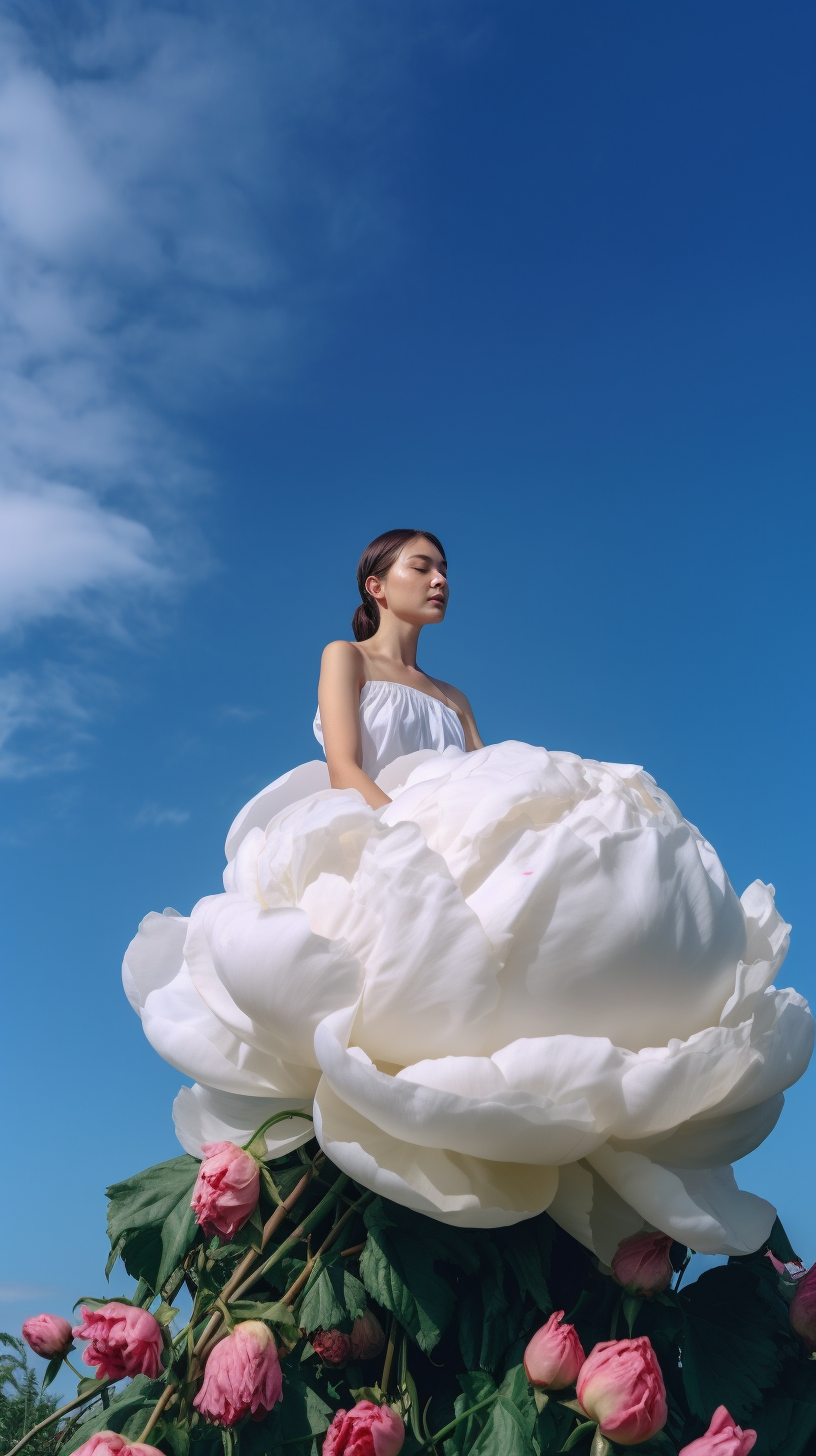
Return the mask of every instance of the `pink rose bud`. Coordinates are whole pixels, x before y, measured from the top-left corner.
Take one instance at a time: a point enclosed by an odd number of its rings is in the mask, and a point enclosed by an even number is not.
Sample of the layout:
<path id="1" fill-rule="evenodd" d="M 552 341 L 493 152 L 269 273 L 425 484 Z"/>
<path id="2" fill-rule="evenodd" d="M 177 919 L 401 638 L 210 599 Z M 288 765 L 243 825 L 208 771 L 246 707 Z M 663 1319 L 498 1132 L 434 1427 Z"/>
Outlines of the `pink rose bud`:
<path id="1" fill-rule="evenodd" d="M 66 1319 L 55 1315 L 45 1313 L 25 1319 L 22 1328 L 23 1337 L 35 1353 L 49 1360 L 67 1354 L 72 1348 L 72 1327 Z"/>
<path id="2" fill-rule="evenodd" d="M 117 1380 L 125 1376 L 143 1374 L 154 1380 L 161 1372 L 162 1332 L 158 1322 L 149 1311 L 117 1301 L 112 1301 L 95 1310 L 81 1306 L 82 1324 L 72 1330 L 73 1337 L 91 1341 L 81 1357 L 88 1366 L 97 1366 L 97 1379 Z"/>
<path id="3" fill-rule="evenodd" d="M 202 1386 L 193 1404 L 209 1420 L 229 1428 L 248 1413 L 259 1418 L 271 1410 L 282 1394 L 282 1377 L 276 1343 L 269 1327 L 257 1319 L 236 1324 L 233 1333 L 222 1340 L 214 1347 L 207 1358 Z"/>
<path id="4" fill-rule="evenodd" d="M 586 1357 L 578 1336 L 573 1326 L 563 1322 L 564 1311 L 556 1311 L 534 1335 L 526 1347 L 524 1358 L 524 1365 L 528 1380 L 534 1386 L 559 1390 L 574 1384 Z"/>
<path id="5" fill-rule="evenodd" d="M 602 1434 L 624 1446 L 635 1445 L 648 1440 L 664 1427 L 667 1417 L 666 1394 L 661 1372 L 653 1347 L 646 1336 L 633 1339 L 603 1342 L 594 1347 L 579 1373 L 576 1385 L 577 1399 L 589 1418 L 596 1421 Z"/>
<path id="6" fill-rule="evenodd" d="M 322 1456 L 397 1456 L 404 1444 L 405 1430 L 400 1416 L 388 1405 L 378 1406 L 366 1399 L 357 1403 L 350 1411 L 338 1410 L 326 1434 L 322 1450 Z"/>
<path id="7" fill-rule="evenodd" d="M 75 1450 L 72 1456 L 120 1456 L 120 1453 L 127 1451 L 129 1456 L 164 1456 L 157 1448 L 141 1443 L 130 1443 L 120 1434 L 106 1430 L 95 1434 Z"/>
<path id="8" fill-rule="evenodd" d="M 682 1449 L 678 1456 L 748 1456 L 757 1439 L 757 1432 L 750 1429 L 744 1431 L 736 1425 L 724 1406 L 720 1406 L 714 1413 L 707 1433 Z"/>
<path id="9" fill-rule="evenodd" d="M 353 1360 L 365 1360 L 376 1358 L 385 1347 L 386 1339 L 382 1326 L 372 1311 L 368 1309 L 354 1321 L 350 1338 L 350 1352 Z"/>
<path id="10" fill-rule="evenodd" d="M 260 1185 L 260 1176 L 257 1162 L 251 1155 L 229 1141 L 202 1144 L 203 1160 L 199 1170 L 191 1202 L 198 1223 L 209 1237 L 216 1233 L 227 1241 L 245 1224 L 258 1204 Z"/>
<path id="11" fill-rule="evenodd" d="M 333 1366 L 341 1366 L 348 1361 L 351 1351 L 351 1341 L 349 1336 L 335 1329 L 321 1331 L 311 1337 L 311 1342 L 316 1353 L 323 1364 Z"/>
<path id="12" fill-rule="evenodd" d="M 816 1263 L 797 1284 L 789 1310 L 790 1325 L 803 1341 L 808 1350 L 816 1352 Z"/>
<path id="13" fill-rule="evenodd" d="M 640 1233 L 622 1239 L 612 1260 L 613 1276 L 629 1293 L 648 1297 L 667 1288 L 671 1280 L 673 1272 L 670 1257 L 672 1238 L 661 1233 Z"/>

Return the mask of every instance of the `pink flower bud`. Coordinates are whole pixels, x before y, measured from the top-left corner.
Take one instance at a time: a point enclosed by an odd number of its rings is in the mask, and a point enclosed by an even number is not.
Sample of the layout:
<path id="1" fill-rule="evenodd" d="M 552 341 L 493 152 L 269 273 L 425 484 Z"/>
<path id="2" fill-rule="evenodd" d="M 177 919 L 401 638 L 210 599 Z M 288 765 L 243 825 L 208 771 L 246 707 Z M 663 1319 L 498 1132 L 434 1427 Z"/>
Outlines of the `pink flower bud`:
<path id="1" fill-rule="evenodd" d="M 259 1202 L 260 1176 L 257 1162 L 251 1155 L 229 1141 L 202 1144 L 202 1152 L 205 1156 L 199 1170 L 191 1202 L 198 1223 L 209 1237 L 216 1233 L 228 1242 L 247 1221 Z"/>
<path id="2" fill-rule="evenodd" d="M 97 1378 L 117 1380 L 127 1375 L 145 1374 L 153 1380 L 161 1373 L 162 1334 L 160 1325 L 149 1311 L 117 1301 L 112 1301 L 95 1310 L 81 1306 L 82 1324 L 72 1330 L 73 1337 L 91 1341 L 81 1357 L 88 1366 L 97 1366 Z"/>
<path id="3" fill-rule="evenodd" d="M 311 1342 L 316 1353 L 323 1364 L 331 1366 L 341 1366 L 348 1361 L 351 1351 L 351 1341 L 349 1336 L 335 1329 L 321 1331 L 311 1336 Z"/>
<path id="4" fill-rule="evenodd" d="M 574 1326 L 563 1322 L 564 1311 L 556 1311 L 534 1335 L 526 1347 L 524 1358 L 524 1365 L 528 1380 L 533 1386 L 558 1390 L 573 1385 L 586 1358 Z"/>
<path id="5" fill-rule="evenodd" d="M 372 1311 L 368 1309 L 354 1321 L 350 1337 L 351 1357 L 355 1360 L 366 1360 L 376 1358 L 384 1349 L 386 1338 L 382 1326 Z"/>
<path id="6" fill-rule="evenodd" d="M 808 1350 L 816 1352 L 816 1264 L 798 1281 L 789 1310 L 790 1325 L 802 1340 Z"/>
<path id="7" fill-rule="evenodd" d="M 271 1410 L 282 1394 L 282 1377 L 277 1349 L 273 1335 L 267 1325 L 258 1320 L 251 1320 L 236 1325 L 233 1333 L 222 1340 L 213 1348 L 207 1359 L 201 1389 L 192 1404 L 209 1420 L 229 1428 L 247 1413 L 260 1417 Z"/>
<path id="8" fill-rule="evenodd" d="M 757 1439 L 757 1432 L 750 1429 L 744 1431 L 736 1425 L 724 1406 L 720 1406 L 714 1413 L 708 1430 L 705 1434 L 682 1449 L 678 1456 L 748 1456 Z"/>
<path id="9" fill-rule="evenodd" d="M 579 1373 L 576 1385 L 577 1399 L 589 1418 L 597 1422 L 602 1434 L 624 1446 L 635 1445 L 647 1440 L 661 1430 L 667 1419 L 666 1394 L 661 1372 L 653 1347 L 647 1337 L 599 1343 L 594 1347 Z"/>
<path id="10" fill-rule="evenodd" d="M 366 1399 L 357 1403 L 350 1411 L 338 1410 L 326 1434 L 322 1450 L 322 1456 L 397 1456 L 404 1444 L 405 1430 L 400 1416 L 388 1405 L 378 1406 Z"/>
<path id="11" fill-rule="evenodd" d="M 95 1434 L 75 1450 L 72 1456 L 120 1456 L 120 1453 L 127 1452 L 129 1456 L 164 1456 L 157 1448 L 143 1443 L 131 1443 L 119 1434 L 106 1430 Z"/>
<path id="12" fill-rule="evenodd" d="M 67 1319 L 54 1315 L 45 1313 L 25 1319 L 22 1328 L 23 1337 L 35 1353 L 49 1360 L 59 1356 L 65 1356 L 72 1348 L 72 1329 Z"/>
<path id="13" fill-rule="evenodd" d="M 612 1260 L 613 1277 L 631 1294 L 650 1296 L 665 1289 L 671 1281 L 673 1271 L 670 1259 L 671 1237 L 660 1233 L 640 1233 L 622 1239 Z"/>

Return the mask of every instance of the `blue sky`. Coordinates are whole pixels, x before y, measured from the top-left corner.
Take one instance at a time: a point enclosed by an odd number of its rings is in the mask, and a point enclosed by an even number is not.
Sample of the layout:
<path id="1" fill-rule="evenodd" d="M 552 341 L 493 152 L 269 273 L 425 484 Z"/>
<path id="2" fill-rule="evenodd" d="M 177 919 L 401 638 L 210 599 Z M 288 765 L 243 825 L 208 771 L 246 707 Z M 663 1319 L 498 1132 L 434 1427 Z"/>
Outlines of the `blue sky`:
<path id="1" fill-rule="evenodd" d="M 813 728 L 814 198 L 813 6 L 748 0 L 494 3 L 264 3 L 228 4 L 10 3 L 0 3 L 0 218 L 6 280 L 1 517 L 8 558 L 0 591 L 3 813 L 5 1250 L 0 1327 L 42 1308 L 67 1313 L 74 1298 L 103 1288 L 105 1184 L 177 1152 L 169 1111 L 180 1078 L 149 1049 L 119 987 L 120 957 L 142 914 L 219 889 L 224 834 L 238 806 L 288 766 L 317 754 L 311 732 L 319 654 L 327 639 L 348 635 L 357 556 L 368 539 L 392 525 L 421 524 L 441 535 L 451 562 L 452 605 L 445 626 L 422 642 L 421 664 L 467 691 L 486 741 L 514 737 L 595 757 L 644 763 L 716 846 L 738 891 L 756 877 L 772 881 L 794 937 L 780 981 L 815 997 Z M 780 1128 L 737 1171 L 741 1183 L 774 1199 L 803 1257 L 815 1260 L 812 1072 L 791 1094 Z"/>

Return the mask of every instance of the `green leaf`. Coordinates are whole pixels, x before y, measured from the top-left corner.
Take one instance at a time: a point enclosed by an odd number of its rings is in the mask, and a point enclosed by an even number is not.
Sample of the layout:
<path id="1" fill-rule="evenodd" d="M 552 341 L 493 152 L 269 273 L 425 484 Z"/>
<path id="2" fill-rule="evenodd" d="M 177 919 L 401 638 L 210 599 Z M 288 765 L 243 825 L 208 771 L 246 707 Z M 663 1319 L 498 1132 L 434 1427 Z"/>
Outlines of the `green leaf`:
<path id="1" fill-rule="evenodd" d="M 548 1315 L 552 1313 L 553 1305 L 544 1273 L 541 1248 L 541 1241 L 526 1222 L 501 1232 L 501 1242 L 503 1257 L 515 1275 L 522 1296 L 530 1295 L 543 1313 Z"/>
<path id="2" fill-rule="evenodd" d="M 425 1353 L 432 1351 L 449 1322 L 455 1306 L 455 1298 L 451 1286 L 434 1271 L 431 1248 L 435 1239 L 421 1240 L 404 1228 L 398 1227 L 386 1211 L 382 1200 L 376 1199 L 365 1211 L 364 1220 L 369 1232 L 365 1248 L 360 1258 L 360 1270 L 366 1289 L 376 1301 L 393 1314 Z"/>
<path id="3" fill-rule="evenodd" d="M 528 1434 L 527 1425 L 514 1403 L 500 1397 L 489 1409 L 487 1422 L 476 1442 L 470 1449 L 469 1456 L 530 1456 L 530 1438 L 532 1426 Z"/>
<path id="4" fill-rule="evenodd" d="M 51 1384 L 59 1372 L 62 1366 L 63 1360 L 63 1356 L 57 1356 L 49 1361 L 43 1377 L 41 1387 L 43 1391 Z"/>
<path id="5" fill-rule="evenodd" d="M 108 1188 L 107 1195 L 109 1200 L 107 1222 L 112 1251 L 117 1250 L 128 1272 L 135 1278 L 142 1278 L 156 1291 L 179 1264 L 196 1237 L 197 1227 L 190 1203 L 192 1190 L 201 1164 L 187 1154 L 154 1166 Z"/>
<path id="6" fill-rule="evenodd" d="M 315 1436 L 321 1438 L 319 1449 L 322 1445 L 322 1437 L 333 1419 L 334 1411 L 304 1377 L 302 1365 L 289 1370 L 290 1362 L 284 1361 L 282 1366 L 284 1381 L 282 1399 L 278 1408 L 280 1412 L 279 1425 L 281 1444 L 285 1442 L 293 1443 L 297 1437 L 307 1438 Z M 302 1447 L 292 1447 L 300 1456 L 310 1449 L 305 1440 Z M 273 1444 L 269 1449 L 274 1452 L 277 1447 Z"/>
<path id="7" fill-rule="evenodd" d="M 489 1397 L 496 1389 L 496 1383 L 488 1373 L 476 1370 L 457 1376 L 462 1392 L 454 1401 L 454 1416 L 459 1417 Z M 464 1456 L 472 1450 L 473 1443 L 485 1426 L 490 1413 L 488 1406 L 463 1418 L 444 1443 L 445 1456 Z"/>
<path id="8" fill-rule="evenodd" d="M 162 1327 L 169 1326 L 179 1313 L 179 1309 L 171 1306 L 163 1301 L 154 1313 L 154 1317 Z"/>
<path id="9" fill-rule="evenodd" d="M 735 1420 L 742 1424 L 762 1399 L 762 1391 L 773 1386 L 781 1363 L 781 1346 L 788 1341 L 787 1329 L 781 1324 L 766 1285 L 746 1269 L 732 1264 L 709 1270 L 679 1296 L 684 1318 L 681 1340 L 684 1388 L 692 1412 L 707 1423 L 717 1406 L 724 1403 Z"/>
<path id="10" fill-rule="evenodd" d="M 350 1325 L 367 1307 L 365 1287 L 344 1265 L 339 1247 L 335 1246 L 315 1267 L 298 1302 L 298 1324 L 309 1331 Z"/>
<path id="11" fill-rule="evenodd" d="M 799 1262 L 799 1257 L 793 1249 L 782 1223 L 777 1216 L 768 1239 L 768 1246 L 777 1258 L 784 1263 Z"/>
<path id="12" fill-rule="evenodd" d="M 78 1426 L 60 1449 L 60 1456 L 67 1456 L 96 1433 L 105 1429 L 120 1432 L 135 1411 L 142 1410 L 146 1412 L 155 1405 L 164 1388 L 163 1381 L 152 1381 L 142 1375 L 135 1377 L 123 1391 L 112 1396 L 108 1409 L 98 1408 Z"/>
<path id="13" fill-rule="evenodd" d="M 644 1302 L 642 1296 L 624 1294 L 622 1300 L 622 1306 L 623 1314 L 627 1324 L 629 1336 L 631 1337 L 636 1320 Z"/>

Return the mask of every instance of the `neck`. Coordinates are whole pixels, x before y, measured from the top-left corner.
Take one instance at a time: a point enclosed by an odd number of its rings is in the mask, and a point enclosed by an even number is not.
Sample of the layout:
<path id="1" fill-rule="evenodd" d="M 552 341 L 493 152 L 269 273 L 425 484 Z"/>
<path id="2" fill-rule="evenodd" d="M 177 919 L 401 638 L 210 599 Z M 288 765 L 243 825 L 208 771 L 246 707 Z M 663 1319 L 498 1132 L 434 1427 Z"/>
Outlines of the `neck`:
<path id="1" fill-rule="evenodd" d="M 417 647 L 421 627 L 401 621 L 391 616 L 388 611 L 381 608 L 381 620 L 377 631 L 369 640 L 369 646 L 377 655 L 404 667 L 417 669 Z"/>

